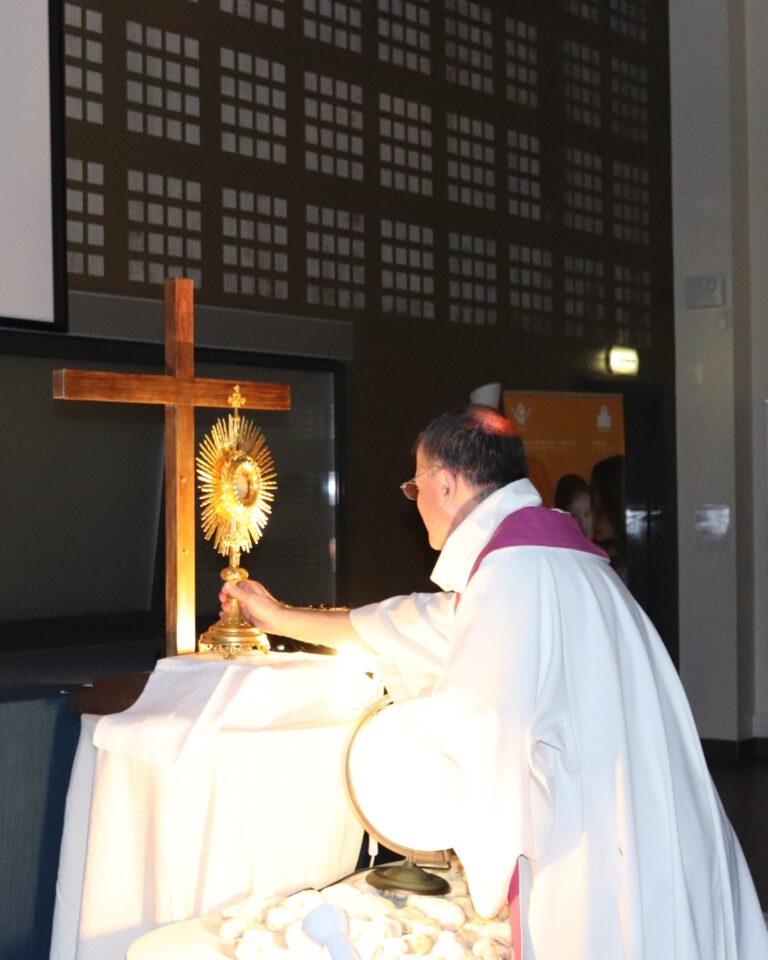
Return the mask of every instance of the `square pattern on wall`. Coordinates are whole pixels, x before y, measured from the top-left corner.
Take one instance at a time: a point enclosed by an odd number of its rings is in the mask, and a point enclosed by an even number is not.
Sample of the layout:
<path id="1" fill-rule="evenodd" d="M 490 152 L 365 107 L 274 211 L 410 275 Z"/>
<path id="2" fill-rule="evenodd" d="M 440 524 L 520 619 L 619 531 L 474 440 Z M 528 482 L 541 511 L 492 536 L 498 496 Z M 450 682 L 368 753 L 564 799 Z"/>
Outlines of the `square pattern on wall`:
<path id="1" fill-rule="evenodd" d="M 62 3 L 62 84 L 66 122 L 66 232 L 70 288 L 156 298 L 163 276 L 191 276 L 200 302 L 226 307 L 384 324 L 398 316 L 414 323 L 463 324 L 480 337 L 492 326 L 525 334 L 651 346 L 668 280 L 658 250 L 668 244 L 665 114 L 658 112 L 653 94 L 667 65 L 653 46 L 665 29 L 662 5 L 650 0 L 441 0 L 165 0 L 133 0 L 129 8 L 103 0 Z"/>

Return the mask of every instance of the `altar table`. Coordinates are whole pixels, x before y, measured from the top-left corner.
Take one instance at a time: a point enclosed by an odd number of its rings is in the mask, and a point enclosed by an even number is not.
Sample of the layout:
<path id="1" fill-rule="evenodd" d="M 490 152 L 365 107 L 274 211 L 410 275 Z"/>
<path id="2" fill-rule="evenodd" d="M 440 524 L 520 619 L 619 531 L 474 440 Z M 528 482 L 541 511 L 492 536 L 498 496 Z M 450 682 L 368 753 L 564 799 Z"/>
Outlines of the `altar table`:
<path id="1" fill-rule="evenodd" d="M 333 716 L 328 714 L 334 676 L 338 692 L 348 689 L 348 669 L 340 658 L 308 657 L 319 662 L 317 698 L 302 713 L 292 706 L 284 716 L 270 716 L 269 690 L 278 689 L 286 672 L 250 673 L 279 665 L 273 655 L 241 665 L 229 676 L 246 677 L 247 683 L 233 693 L 217 723 L 202 732 L 198 722 L 185 731 L 178 758 L 160 737 L 162 765 L 93 746 L 98 718 L 85 714 L 68 794 L 56 896 L 51 960 L 124 960 L 128 945 L 143 933 L 163 924 L 214 913 L 248 894 L 285 895 L 307 886 L 324 887 L 355 870 L 363 832 L 346 802 L 341 766 L 351 727 L 365 704 L 378 695 L 378 683 L 359 673 L 346 703 L 340 703 Z M 151 737 L 152 722 L 138 710 L 141 721 Z M 215 694 L 201 712 L 209 719 Z M 249 711 L 259 729 L 246 729 Z"/>

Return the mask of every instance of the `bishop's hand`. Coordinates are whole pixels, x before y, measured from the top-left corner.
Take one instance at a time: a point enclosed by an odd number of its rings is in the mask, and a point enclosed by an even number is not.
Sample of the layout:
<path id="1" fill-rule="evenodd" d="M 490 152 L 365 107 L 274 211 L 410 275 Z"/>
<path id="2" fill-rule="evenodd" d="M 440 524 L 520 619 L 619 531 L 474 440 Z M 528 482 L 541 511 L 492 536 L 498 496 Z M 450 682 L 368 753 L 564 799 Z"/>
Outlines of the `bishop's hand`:
<path id="1" fill-rule="evenodd" d="M 272 596 L 264 586 L 256 581 L 245 580 L 240 582 L 226 581 L 219 595 L 222 616 L 229 612 L 231 599 L 236 599 L 242 615 L 254 626 L 269 634 L 286 637 L 309 643 L 339 648 L 349 646 L 365 649 L 361 639 L 352 626 L 347 608 L 299 608 L 283 603 Z"/>
<path id="2" fill-rule="evenodd" d="M 219 593 L 219 598 L 221 605 L 221 616 L 225 615 L 230 610 L 230 597 L 238 601 L 241 612 L 248 621 L 265 632 L 277 632 L 277 618 L 284 606 L 273 597 L 261 583 L 249 580 L 237 582 L 226 582 Z"/>

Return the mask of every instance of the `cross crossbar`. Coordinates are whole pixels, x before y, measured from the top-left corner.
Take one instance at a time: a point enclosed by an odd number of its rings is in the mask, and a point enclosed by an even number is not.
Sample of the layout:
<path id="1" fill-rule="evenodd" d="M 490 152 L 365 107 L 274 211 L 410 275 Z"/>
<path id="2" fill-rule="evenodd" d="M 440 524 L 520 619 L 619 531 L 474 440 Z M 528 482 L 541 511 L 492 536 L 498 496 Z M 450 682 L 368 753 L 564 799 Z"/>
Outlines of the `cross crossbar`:
<path id="1" fill-rule="evenodd" d="M 147 404 L 182 404 L 194 407 L 208 407 L 215 408 L 228 406 L 228 399 L 237 384 L 243 389 L 248 388 L 241 409 L 284 411 L 290 408 L 290 388 L 283 384 L 205 379 L 172 379 L 166 376 L 122 373 L 69 369 L 58 369 L 53 374 L 53 398 L 58 399 Z"/>

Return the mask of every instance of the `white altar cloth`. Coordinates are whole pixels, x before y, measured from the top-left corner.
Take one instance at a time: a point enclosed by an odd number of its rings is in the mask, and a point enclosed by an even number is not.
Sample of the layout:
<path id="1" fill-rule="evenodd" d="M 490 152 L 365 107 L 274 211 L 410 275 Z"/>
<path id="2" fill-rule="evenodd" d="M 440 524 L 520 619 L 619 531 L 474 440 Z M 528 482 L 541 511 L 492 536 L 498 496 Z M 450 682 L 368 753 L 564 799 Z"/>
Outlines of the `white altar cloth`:
<path id="1" fill-rule="evenodd" d="M 219 695 L 215 719 L 200 726 L 171 719 L 179 759 L 168 763 L 168 738 L 157 734 L 164 765 L 93 746 L 98 718 L 85 715 L 68 794 L 56 895 L 51 960 L 123 960 L 129 943 L 158 925 L 216 912 L 247 894 L 285 895 L 305 886 L 324 886 L 351 872 L 356 864 L 363 833 L 346 802 L 341 771 L 344 748 L 356 715 L 380 690 L 359 668 L 351 685 L 349 669 L 343 658 L 288 654 L 237 662 L 239 678 L 228 704 Z M 267 708 L 270 686 L 281 688 L 279 662 L 285 656 L 307 661 L 300 686 L 315 693 L 302 710 L 295 701 L 287 712 L 273 699 L 273 715 Z M 142 735 L 122 729 L 112 739 L 118 746 L 144 755 L 156 725 L 145 708 L 154 695 L 136 703 Z M 210 699 L 201 698 L 187 716 L 203 715 L 221 685 L 209 683 Z M 181 680 L 179 690 L 187 684 L 189 668 L 178 664 Z M 216 660 L 211 672 L 220 678 L 227 673 Z M 341 696 L 333 717 L 329 708 L 332 696 Z M 164 695 L 174 695 L 164 676 Z M 243 679 L 264 670 L 263 678 Z M 250 722 L 265 729 L 243 729 Z M 257 690 L 263 702 L 251 703 Z M 174 714 L 186 713 L 177 703 Z M 318 685 L 304 683 L 313 676 Z"/>
<path id="2" fill-rule="evenodd" d="M 161 957 L 165 960 L 224 960 L 224 943 L 217 934 L 222 922 L 221 916 L 212 915 L 188 920 L 181 923 L 164 926 L 142 936 L 129 947 L 125 960 L 144 960 Z"/>

